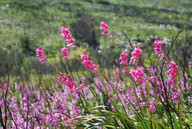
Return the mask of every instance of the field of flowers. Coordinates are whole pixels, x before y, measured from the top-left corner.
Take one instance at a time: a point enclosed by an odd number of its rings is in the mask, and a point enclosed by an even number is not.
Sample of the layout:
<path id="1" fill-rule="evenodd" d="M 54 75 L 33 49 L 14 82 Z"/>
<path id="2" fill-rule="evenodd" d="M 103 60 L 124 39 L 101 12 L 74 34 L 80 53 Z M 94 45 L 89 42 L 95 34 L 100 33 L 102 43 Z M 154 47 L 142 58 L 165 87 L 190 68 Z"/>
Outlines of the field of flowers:
<path id="1" fill-rule="evenodd" d="M 46 56 L 44 48 L 38 47 L 36 50 L 37 57 L 42 64 L 48 64 L 57 70 L 57 81 L 52 80 L 47 76 L 44 83 L 40 80 L 32 84 L 26 81 L 20 81 L 13 84 L 10 83 L 9 76 L 7 80 L 2 80 L 0 84 L 0 127 L 4 129 L 10 128 L 17 129 L 25 129 L 33 128 L 37 129 L 56 128 L 85 128 L 112 129 L 116 128 L 123 129 L 135 129 L 139 128 L 144 129 L 183 129 L 189 129 L 192 125 L 192 82 L 191 78 L 192 74 L 192 56 L 187 62 L 188 68 L 186 71 L 175 62 L 170 56 L 171 50 L 176 39 L 179 35 L 181 30 L 179 30 L 169 49 L 165 51 L 162 48 L 164 44 L 160 39 L 155 41 L 153 45 L 155 55 L 155 59 L 151 59 L 151 56 L 147 57 L 150 63 L 146 64 L 142 58 L 143 51 L 141 45 L 136 42 L 132 43 L 127 36 L 127 39 L 133 51 L 130 55 L 125 49 L 119 48 L 110 34 L 108 25 L 102 21 L 99 25 L 103 35 L 110 40 L 111 40 L 114 47 L 116 49 L 120 52 L 119 59 L 114 59 L 114 64 L 112 70 L 102 69 L 97 62 L 90 57 L 89 52 L 78 47 L 75 40 L 71 34 L 68 26 L 62 27 L 61 30 L 61 36 L 67 44 L 61 49 L 61 54 L 65 60 L 72 58 L 76 59 L 84 66 L 85 70 L 90 71 L 95 77 L 90 79 L 89 75 L 84 75 L 84 77 L 75 78 L 70 74 L 66 68 L 64 73 L 56 66 L 51 63 Z M 78 57 L 69 54 L 75 49 L 80 51 L 82 53 Z"/>

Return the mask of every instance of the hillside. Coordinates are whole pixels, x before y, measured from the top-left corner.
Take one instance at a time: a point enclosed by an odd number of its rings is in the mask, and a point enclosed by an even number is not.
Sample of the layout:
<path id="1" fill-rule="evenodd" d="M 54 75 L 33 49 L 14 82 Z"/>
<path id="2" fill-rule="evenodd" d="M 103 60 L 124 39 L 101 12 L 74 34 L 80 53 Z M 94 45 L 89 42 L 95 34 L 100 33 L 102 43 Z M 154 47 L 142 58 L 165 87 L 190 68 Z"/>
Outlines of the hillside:
<path id="1" fill-rule="evenodd" d="M 160 1 L 152 0 L 130 0 L 128 3 L 127 0 L 119 0 L 118 2 L 115 0 L 64 0 L 25 0 L 21 1 L 17 0 L 0 0 L 0 41 L 1 69 L 5 69 L 6 64 L 13 64 L 8 67 L 17 67 L 14 69 L 19 69 L 20 64 L 28 62 L 33 58 L 36 47 L 40 46 L 44 48 L 49 58 L 55 59 L 55 55 L 59 52 L 60 48 L 64 46 L 64 41 L 60 36 L 60 32 L 59 28 L 68 24 L 74 35 L 79 36 L 78 42 L 80 44 L 89 42 L 89 40 L 83 38 L 85 34 L 83 24 L 84 23 L 96 33 L 93 37 L 95 38 L 92 44 L 96 43 L 100 44 L 101 49 L 109 48 L 111 46 L 111 42 L 104 37 L 100 35 L 99 25 L 101 21 L 105 21 L 109 26 L 110 33 L 114 38 L 116 43 L 122 45 L 126 44 L 127 40 L 122 32 L 126 32 L 130 39 L 138 39 L 145 40 L 145 43 L 149 41 L 151 37 L 158 37 L 168 42 L 171 38 L 170 30 L 176 33 L 178 29 L 183 27 L 187 23 L 189 23 L 188 29 L 190 34 L 192 28 L 191 24 L 192 18 L 192 1 L 188 0 L 158 0 Z M 84 35 L 80 36 L 75 32 L 80 30 L 82 30 Z M 78 30 L 74 29 L 75 24 Z M 78 24 L 82 23 L 79 27 Z"/>

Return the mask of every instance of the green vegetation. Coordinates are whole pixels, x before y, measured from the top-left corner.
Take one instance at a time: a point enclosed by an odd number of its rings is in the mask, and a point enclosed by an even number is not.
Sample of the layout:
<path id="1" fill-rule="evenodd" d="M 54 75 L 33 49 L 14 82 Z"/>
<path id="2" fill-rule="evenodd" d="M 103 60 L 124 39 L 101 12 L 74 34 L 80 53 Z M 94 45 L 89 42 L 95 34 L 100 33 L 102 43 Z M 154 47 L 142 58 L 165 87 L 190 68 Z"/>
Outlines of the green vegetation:
<path id="1" fill-rule="evenodd" d="M 72 126 L 78 128 L 128 128 L 132 129 L 140 128 L 145 129 L 154 128 L 181 129 L 183 128 L 188 129 L 192 124 L 192 73 L 192 52 L 192 4 L 191 0 L 79 0 L 1 0 L 0 3 L 0 116 L 0 128 L 72 128 Z M 68 49 L 70 58 L 67 60 L 63 59 L 68 57 L 68 53 L 64 47 L 69 38 L 67 36 L 76 41 L 76 45 L 74 49 Z M 63 30 L 64 40 L 60 35 L 60 28 L 64 26 Z M 101 21 L 104 21 L 101 26 L 103 30 L 99 29 Z M 72 36 L 68 35 L 68 28 Z M 104 29 L 105 34 L 101 35 Z M 61 54 L 60 49 L 63 48 Z"/>
<path id="2" fill-rule="evenodd" d="M 7 74 L 7 70 L 15 74 L 20 74 L 24 72 L 29 68 L 34 70 L 35 68 L 29 64 L 34 64 L 35 60 L 35 51 L 36 47 L 40 46 L 44 48 L 49 59 L 55 61 L 57 56 L 60 52 L 59 51 L 65 44 L 64 40 L 60 36 L 60 27 L 69 24 L 70 29 L 74 30 L 73 25 L 79 21 L 88 20 L 87 24 L 91 22 L 94 23 L 88 27 L 92 28 L 96 34 L 96 42 L 100 44 L 100 49 L 109 49 L 112 43 L 104 37 L 100 37 L 98 33 L 99 28 L 98 28 L 100 21 L 105 21 L 110 27 L 110 33 L 114 36 L 115 42 L 121 46 L 126 46 L 127 40 L 122 32 L 122 31 L 126 32 L 130 39 L 137 38 L 145 39 L 145 44 L 147 44 L 150 40 L 149 36 L 157 36 L 163 40 L 164 38 L 171 39 L 171 35 L 169 30 L 170 26 L 173 33 L 176 33 L 178 28 L 182 28 L 186 23 L 190 23 L 188 27 L 190 29 L 189 34 L 191 33 L 192 25 L 190 25 L 192 13 L 192 2 L 189 0 L 161 0 L 157 1 L 153 0 L 129 0 L 131 1 L 123 0 L 109 0 L 111 1 L 103 0 L 53 0 L 55 1 L 47 0 L 1 0 L 0 3 L 0 52 L 1 60 L 0 67 L 2 70 L 0 76 L 3 76 Z M 87 40 L 80 40 L 76 43 L 80 45 Z M 185 34 L 181 34 L 181 38 L 186 35 Z M 80 26 L 79 29 L 83 29 L 85 28 Z M 101 55 L 106 55 L 106 53 L 101 53 Z M 72 31 L 74 36 L 76 32 Z M 37 63 L 36 67 L 40 67 Z"/>

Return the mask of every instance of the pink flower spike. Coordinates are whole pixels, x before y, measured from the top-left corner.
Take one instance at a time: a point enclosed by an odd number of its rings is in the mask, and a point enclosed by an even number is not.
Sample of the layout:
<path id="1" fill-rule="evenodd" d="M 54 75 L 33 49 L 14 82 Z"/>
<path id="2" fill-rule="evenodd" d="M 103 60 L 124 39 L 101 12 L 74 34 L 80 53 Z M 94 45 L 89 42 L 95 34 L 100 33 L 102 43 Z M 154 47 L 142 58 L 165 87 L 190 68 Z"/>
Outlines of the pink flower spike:
<path id="1" fill-rule="evenodd" d="M 80 55 L 80 56 L 82 60 L 82 62 L 80 63 L 84 64 L 85 69 L 92 71 L 95 73 L 98 73 L 99 65 L 94 63 L 88 55 L 85 55 L 84 54 Z"/>
<path id="2" fill-rule="evenodd" d="M 71 49 L 75 48 L 75 45 L 74 45 L 69 48 Z"/>
<path id="3" fill-rule="evenodd" d="M 132 63 L 133 65 L 138 58 L 139 58 L 142 53 L 142 52 L 141 48 L 140 50 L 141 46 L 136 47 L 138 48 L 135 47 L 133 52 L 132 53 L 133 57 L 132 55 L 131 60 L 129 63 L 130 65 Z"/>
<path id="4" fill-rule="evenodd" d="M 62 73 L 58 73 L 60 74 L 56 77 L 58 77 L 58 82 L 61 83 L 65 83 L 65 84 L 70 90 L 72 92 L 74 88 L 76 83 L 73 79 L 73 78 L 68 76 L 68 74 L 64 74 L 66 75 L 64 77 Z"/>
<path id="5" fill-rule="evenodd" d="M 103 21 L 99 24 L 101 24 L 100 29 L 108 29 L 108 25 Z"/>
<path id="6" fill-rule="evenodd" d="M 70 39 L 66 42 L 70 44 L 71 44 L 75 42 L 75 40 L 74 39 Z"/>
<path id="7" fill-rule="evenodd" d="M 175 83 L 177 81 L 175 79 L 177 75 L 177 71 L 178 67 L 174 61 L 170 61 L 169 63 L 170 69 L 167 71 L 169 75 L 169 77 L 172 81 L 172 83 Z"/>
<path id="8" fill-rule="evenodd" d="M 62 27 L 60 32 L 62 33 L 69 34 L 69 29 Z"/>
<path id="9" fill-rule="evenodd" d="M 62 73 L 59 73 L 58 77 L 57 75 L 58 81 L 59 83 L 63 83 L 64 81 L 63 74 Z"/>
<path id="10" fill-rule="evenodd" d="M 163 42 L 159 40 L 155 40 L 154 45 L 154 46 L 158 47 L 162 47 L 163 43 Z"/>
<path id="11" fill-rule="evenodd" d="M 68 49 L 65 47 L 61 49 L 61 52 L 65 59 L 68 59 L 69 58 Z"/>
<path id="12" fill-rule="evenodd" d="M 75 44 L 75 41 L 72 37 L 68 28 L 66 28 L 62 27 L 60 33 L 61 31 L 61 38 L 62 36 L 67 43 L 68 43 L 67 47 L 70 47 L 70 49 L 74 49 L 72 48 L 76 47 L 71 45 L 73 45 Z M 70 45 L 71 46 L 73 46 L 71 48 Z"/>
<path id="13" fill-rule="evenodd" d="M 160 53 L 161 52 L 161 48 L 163 44 L 163 42 L 159 40 L 155 40 L 154 44 L 155 48 L 154 49 L 156 54 Z"/>
<path id="14" fill-rule="evenodd" d="M 134 79 L 136 81 L 141 84 L 143 84 L 143 80 L 144 72 L 143 73 L 144 68 L 143 67 L 139 67 L 135 70 L 130 70 L 130 72 L 129 72 Z"/>
<path id="15" fill-rule="evenodd" d="M 153 103 L 150 99 L 150 113 L 153 113 L 158 109 L 156 108 L 157 104 L 155 101 Z"/>
<path id="16" fill-rule="evenodd" d="M 106 36 L 108 35 L 108 25 L 104 22 L 102 21 L 100 24 L 100 29 L 102 29 L 103 33 L 102 34 Z"/>
<path id="17" fill-rule="evenodd" d="M 124 70 L 123 68 L 122 73 L 126 74 L 128 72 L 125 68 Z"/>
<path id="18" fill-rule="evenodd" d="M 89 56 L 83 54 L 79 56 L 82 58 L 80 59 L 85 60 L 89 60 Z"/>
<path id="19" fill-rule="evenodd" d="M 47 63 L 47 59 L 44 53 L 44 50 L 43 49 L 39 47 L 39 48 L 36 49 L 36 50 L 37 58 L 38 56 L 40 63 L 41 61 L 43 65 L 44 64 Z"/>
<path id="20" fill-rule="evenodd" d="M 65 79 L 66 77 L 65 83 L 68 88 L 69 88 L 72 92 L 75 84 L 76 84 L 72 77 L 68 77 L 67 73 L 65 76 Z"/>
<path id="21" fill-rule="evenodd" d="M 132 52 L 132 54 L 136 59 L 140 57 L 139 56 L 143 53 L 142 52 L 141 48 L 140 50 L 141 46 L 133 49 L 135 50 Z"/>
<path id="22" fill-rule="evenodd" d="M 127 59 L 129 56 L 129 54 L 124 51 L 124 53 L 121 53 L 119 60 L 120 59 L 121 60 L 120 64 L 127 65 L 127 63 L 128 59 Z"/>
<path id="23" fill-rule="evenodd" d="M 69 43 L 71 44 L 67 44 L 67 47 L 69 47 L 73 45 L 73 43 Z"/>

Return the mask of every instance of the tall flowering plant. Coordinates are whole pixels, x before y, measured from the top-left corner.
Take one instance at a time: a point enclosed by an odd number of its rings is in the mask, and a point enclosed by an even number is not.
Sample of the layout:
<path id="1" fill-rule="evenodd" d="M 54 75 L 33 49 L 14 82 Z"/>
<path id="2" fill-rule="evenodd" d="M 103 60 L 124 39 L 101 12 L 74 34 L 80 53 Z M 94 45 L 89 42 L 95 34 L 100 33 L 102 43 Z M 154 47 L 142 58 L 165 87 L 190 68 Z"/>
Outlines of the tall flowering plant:
<path id="1" fill-rule="evenodd" d="M 57 81 L 55 85 L 50 81 L 44 81 L 48 86 L 42 86 L 42 81 L 39 81 L 39 85 L 35 84 L 28 84 L 24 81 L 22 85 L 16 82 L 13 87 L 9 85 L 9 81 L 0 83 L 0 127 L 17 129 L 22 128 L 97 128 L 101 129 L 106 128 L 128 128 L 132 129 L 140 128 L 144 129 L 153 128 L 190 128 L 192 121 L 191 109 L 192 101 L 192 96 L 191 75 L 183 74 L 176 62 L 170 59 L 166 53 L 162 50 L 163 42 L 159 40 L 154 41 L 154 51 L 161 59 L 157 58 L 161 63 L 154 62 L 151 66 L 144 63 L 142 59 L 142 55 L 144 52 L 143 47 L 139 45 L 135 41 L 136 47 L 133 46 L 129 39 L 128 40 L 133 50 L 132 52 L 128 52 L 118 47 L 109 32 L 109 26 L 103 21 L 100 23 L 101 33 L 111 39 L 114 46 L 120 53 L 119 58 L 119 62 L 116 58 L 116 63 L 120 62 L 120 67 L 114 66 L 112 70 L 105 70 L 100 67 L 99 64 L 90 57 L 88 51 L 84 51 L 80 47 L 76 46 L 76 42 L 67 26 L 61 28 L 61 36 L 66 43 L 61 49 L 61 53 L 64 59 L 68 61 L 70 58 L 74 58 L 80 61 L 86 71 L 89 71 L 96 76 L 91 81 L 89 78 L 83 77 L 79 80 L 75 78 L 68 72 L 62 73 L 59 68 L 49 62 L 49 59 L 46 57 L 44 49 L 40 47 L 36 49 L 36 53 L 39 60 L 42 64 L 48 63 L 55 68 L 58 73 L 55 77 Z M 78 49 L 81 53 L 78 57 L 69 55 L 72 50 Z M 191 68 L 191 61 L 189 61 L 189 68 Z M 15 92 L 20 94 L 15 96 Z"/>

